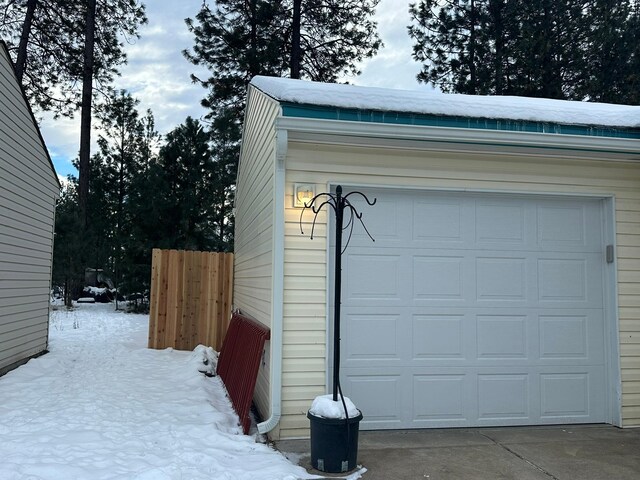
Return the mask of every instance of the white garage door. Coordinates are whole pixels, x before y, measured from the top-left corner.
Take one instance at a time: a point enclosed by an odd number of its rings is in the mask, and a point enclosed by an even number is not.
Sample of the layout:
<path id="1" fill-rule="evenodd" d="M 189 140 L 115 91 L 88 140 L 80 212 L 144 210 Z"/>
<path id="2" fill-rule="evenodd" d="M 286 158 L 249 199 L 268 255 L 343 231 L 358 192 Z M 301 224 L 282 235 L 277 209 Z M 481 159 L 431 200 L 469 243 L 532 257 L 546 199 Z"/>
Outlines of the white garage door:
<path id="1" fill-rule="evenodd" d="M 374 244 L 357 228 L 343 257 L 342 360 L 341 381 L 345 394 L 353 399 L 366 416 L 361 426 L 366 429 L 605 422 L 606 390 L 603 306 L 603 219 L 601 201 L 595 199 L 378 190 L 364 190 L 378 199 L 375 207 L 362 207 L 364 221 L 375 239 Z"/>

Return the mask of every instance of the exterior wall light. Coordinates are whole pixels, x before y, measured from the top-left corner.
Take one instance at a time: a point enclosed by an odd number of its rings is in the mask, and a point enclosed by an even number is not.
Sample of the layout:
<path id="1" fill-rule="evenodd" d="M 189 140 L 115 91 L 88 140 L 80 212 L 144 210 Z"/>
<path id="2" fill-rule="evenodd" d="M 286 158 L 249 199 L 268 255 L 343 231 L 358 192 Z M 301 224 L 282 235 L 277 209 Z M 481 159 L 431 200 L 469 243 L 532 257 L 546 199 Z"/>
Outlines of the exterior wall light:
<path id="1" fill-rule="evenodd" d="M 293 198 L 294 200 L 294 207 L 301 208 L 305 207 L 305 203 L 309 204 L 315 195 L 315 185 L 307 183 L 295 183 L 294 186 Z"/>

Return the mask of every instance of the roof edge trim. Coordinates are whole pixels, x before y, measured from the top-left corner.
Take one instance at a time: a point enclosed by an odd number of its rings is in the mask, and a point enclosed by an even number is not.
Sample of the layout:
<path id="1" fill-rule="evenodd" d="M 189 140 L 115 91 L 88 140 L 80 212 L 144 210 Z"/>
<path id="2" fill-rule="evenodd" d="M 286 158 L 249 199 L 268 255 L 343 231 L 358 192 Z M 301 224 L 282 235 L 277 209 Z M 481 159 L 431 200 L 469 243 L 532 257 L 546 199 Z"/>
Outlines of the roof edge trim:
<path id="1" fill-rule="evenodd" d="M 640 140 L 640 129 L 625 127 L 612 127 L 593 125 L 568 124 L 526 120 L 499 119 L 475 117 L 449 116 L 444 115 L 411 113 L 399 111 L 388 111 L 357 109 L 319 105 L 303 104 L 288 102 L 280 102 L 282 106 L 283 117 L 296 118 L 305 118 L 317 120 L 332 120 L 350 122 L 357 122 L 369 124 L 375 123 L 389 125 L 409 125 L 419 127 L 439 127 L 489 131 L 518 132 L 595 137 L 634 139 Z"/>

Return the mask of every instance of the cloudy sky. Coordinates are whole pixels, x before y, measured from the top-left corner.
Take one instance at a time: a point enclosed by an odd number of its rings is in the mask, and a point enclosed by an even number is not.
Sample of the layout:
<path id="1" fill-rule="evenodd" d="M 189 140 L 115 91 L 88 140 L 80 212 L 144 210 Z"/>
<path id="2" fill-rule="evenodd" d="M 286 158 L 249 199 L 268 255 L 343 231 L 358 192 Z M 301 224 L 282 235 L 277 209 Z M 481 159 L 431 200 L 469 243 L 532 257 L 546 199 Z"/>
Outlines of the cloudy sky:
<path id="1" fill-rule="evenodd" d="M 167 1 L 163 0 L 145 0 L 149 22 L 140 31 L 141 38 L 126 47 L 129 63 L 121 69 L 122 76 L 116 80 L 116 87 L 126 89 L 140 100 L 140 112 L 150 108 L 154 114 L 157 130 L 163 135 L 184 121 L 188 115 L 198 119 L 206 113 L 199 103 L 205 92 L 203 88 L 190 82 L 190 73 L 198 73 L 197 69 L 182 56 L 182 50 L 192 47 L 193 39 L 184 22 L 186 17 L 194 17 L 202 4 L 202 0 Z M 359 85 L 407 89 L 428 88 L 417 84 L 415 77 L 419 70 L 419 65 L 411 59 L 411 44 L 406 28 L 409 23 L 408 0 L 381 0 L 377 11 L 378 31 L 385 45 L 376 57 L 361 64 L 362 73 L 359 77 L 344 79 Z M 75 119 L 64 119 L 54 120 L 46 115 L 42 117 L 41 130 L 57 171 L 62 176 L 76 172 L 71 162 L 77 155 L 79 140 L 79 113 Z M 202 76 L 207 73 L 201 69 Z"/>

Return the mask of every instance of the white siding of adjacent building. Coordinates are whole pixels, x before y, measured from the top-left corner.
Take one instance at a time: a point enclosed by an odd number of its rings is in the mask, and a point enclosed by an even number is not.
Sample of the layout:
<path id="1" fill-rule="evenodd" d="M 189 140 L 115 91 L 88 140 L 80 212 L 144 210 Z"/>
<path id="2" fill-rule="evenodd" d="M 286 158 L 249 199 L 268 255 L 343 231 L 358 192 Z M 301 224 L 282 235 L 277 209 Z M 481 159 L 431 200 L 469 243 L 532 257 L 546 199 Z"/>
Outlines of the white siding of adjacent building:
<path id="1" fill-rule="evenodd" d="M 234 307 L 267 326 L 271 327 L 273 289 L 274 205 L 274 195 L 276 142 L 274 122 L 280 110 L 279 105 L 266 97 L 250 90 L 248 100 L 246 120 L 244 127 L 242 149 L 237 181 L 235 228 Z M 267 342 L 264 359 L 259 370 L 254 399 L 262 416 L 268 417 L 270 413 L 270 343 Z"/>
<path id="2" fill-rule="evenodd" d="M 318 216 L 314 240 L 309 240 L 309 230 L 302 235 L 299 228 L 300 210 L 292 207 L 293 182 L 314 183 L 317 192 L 326 191 L 329 184 L 387 186 L 416 188 L 564 194 L 613 196 L 615 200 L 616 251 L 618 270 L 618 292 L 622 393 L 622 426 L 640 426 L 640 164 L 589 159 L 583 160 L 544 153 L 540 155 L 513 154 L 451 153 L 413 149 L 358 147 L 293 141 L 289 146 L 286 161 L 285 260 L 283 379 L 283 416 L 280 423 L 280 438 L 308 436 L 308 421 L 305 414 L 315 396 L 326 392 L 327 350 L 327 272 L 326 215 Z M 311 217 L 306 213 L 305 222 L 308 230 Z"/>
<path id="3" fill-rule="evenodd" d="M 59 190 L 59 186 L 45 148 L 31 114 L 19 87 L 4 44 L 0 44 L 0 373 L 19 362 L 46 349 L 48 337 L 48 304 L 51 273 L 55 203 Z"/>

